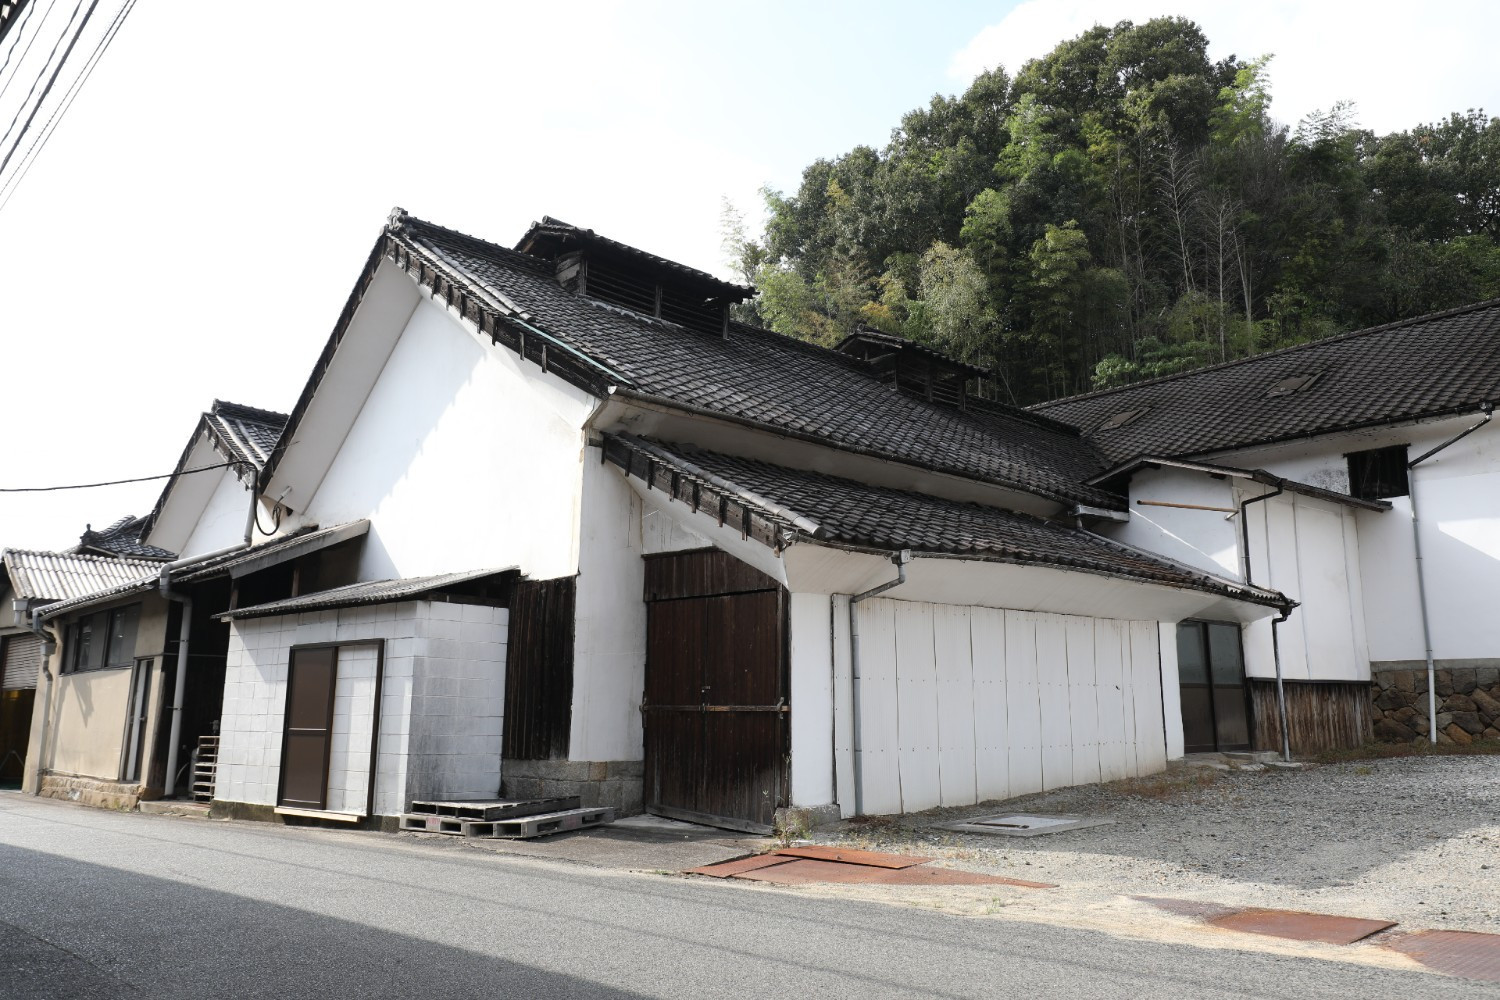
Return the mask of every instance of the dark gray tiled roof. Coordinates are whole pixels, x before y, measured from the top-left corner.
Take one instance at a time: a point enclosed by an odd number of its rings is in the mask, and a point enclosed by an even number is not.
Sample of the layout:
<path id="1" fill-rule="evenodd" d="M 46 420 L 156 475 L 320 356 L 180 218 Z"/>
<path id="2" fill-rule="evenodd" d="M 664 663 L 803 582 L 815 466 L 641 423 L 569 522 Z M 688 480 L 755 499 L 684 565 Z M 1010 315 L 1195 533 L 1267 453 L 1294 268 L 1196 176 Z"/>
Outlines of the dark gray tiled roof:
<path id="1" fill-rule="evenodd" d="M 1426 417 L 1475 411 L 1482 402 L 1500 401 L 1500 299 L 1360 331 L 1259 356 L 1118 389 L 1040 404 L 1035 411 L 1080 427 L 1112 463 L 1146 455 L 1189 456 Z M 1307 388 L 1267 399 L 1266 391 L 1281 380 L 1316 374 Z M 1145 414 L 1113 430 L 1093 430 L 1112 415 L 1145 408 Z"/>
<path id="2" fill-rule="evenodd" d="M 328 590 L 225 612 L 216 616 L 221 620 L 269 616 L 391 602 L 420 596 L 486 577 L 515 571 L 511 569 L 486 569 L 419 577 L 361 582 Z"/>
<path id="3" fill-rule="evenodd" d="M 80 537 L 79 544 L 71 551 L 78 552 L 93 550 L 100 554 L 151 560 L 173 560 L 176 554 L 162 548 L 144 543 L 141 539 L 146 523 L 146 517 L 125 516 L 102 530 L 96 531 L 89 527 Z"/>
<path id="4" fill-rule="evenodd" d="M 951 500 L 669 444 L 612 435 L 612 440 L 639 453 L 643 458 L 667 462 L 686 477 L 709 489 L 734 487 L 737 499 L 789 530 L 818 540 L 883 550 L 957 555 L 1012 563 L 1046 565 L 1205 591 L 1274 606 L 1286 601 L 1274 592 L 1240 586 L 1089 533 L 994 507 Z"/>
<path id="5" fill-rule="evenodd" d="M 222 447 L 229 452 L 232 459 L 251 463 L 257 470 L 263 467 L 288 420 L 287 415 L 215 399 L 210 412 L 205 415 L 205 421 Z"/>
<path id="6" fill-rule="evenodd" d="M 1118 497 L 1081 484 L 1105 467 L 1090 446 L 1066 426 L 998 406 L 983 414 L 964 413 L 908 397 L 881 383 L 864 361 L 743 324 L 732 324 L 728 338 L 702 334 L 574 295 L 555 282 L 551 263 L 409 217 L 402 217 L 392 235 L 415 253 L 430 257 L 479 292 L 514 305 L 532 323 L 619 377 L 630 390 L 821 440 L 828 444 L 1016 488 L 1059 501 L 1118 507 Z"/>
<path id="7" fill-rule="evenodd" d="M 666 270 L 694 283 L 717 288 L 720 292 L 736 301 L 752 296 L 755 289 L 722 280 L 711 274 L 656 255 L 600 235 L 589 229 L 584 229 L 545 215 L 540 222 L 535 223 L 516 245 L 515 249 L 524 253 L 534 246 L 546 243 L 562 244 L 573 243 L 586 247 L 604 248 L 616 255 L 635 260 L 651 268 Z"/>

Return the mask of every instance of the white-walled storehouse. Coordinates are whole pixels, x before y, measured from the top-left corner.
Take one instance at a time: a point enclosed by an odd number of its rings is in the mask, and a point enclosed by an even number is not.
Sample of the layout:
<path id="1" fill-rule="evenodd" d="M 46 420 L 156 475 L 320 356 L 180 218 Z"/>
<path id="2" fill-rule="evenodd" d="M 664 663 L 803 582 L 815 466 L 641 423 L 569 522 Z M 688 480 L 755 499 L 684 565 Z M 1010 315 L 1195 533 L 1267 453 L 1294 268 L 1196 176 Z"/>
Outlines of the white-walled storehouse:
<path id="1" fill-rule="evenodd" d="M 873 333 L 831 352 L 728 321 L 728 305 L 751 291 L 549 219 L 510 250 L 396 213 L 385 230 L 256 483 L 274 538 L 204 566 L 251 565 L 215 618 L 229 623 L 216 811 L 354 820 L 393 817 L 424 796 L 579 794 L 587 801 L 760 829 L 788 805 L 849 813 L 907 811 L 1160 770 L 1178 737 L 1175 623 L 1195 615 L 1237 622 L 1273 617 L 1286 601 L 1279 593 L 1104 539 L 1080 526 L 1121 515 L 1121 499 L 1082 482 L 1103 466 L 1071 427 L 964 396 L 964 366 Z M 296 578 L 275 591 L 263 551 L 358 524 L 363 530 L 298 557 Z"/>
<path id="2" fill-rule="evenodd" d="M 1130 496 L 1129 520 L 1113 526 L 1111 537 L 1280 592 L 1299 604 L 1272 639 L 1268 621 L 1244 626 L 1243 657 L 1249 700 L 1243 707 L 1185 693 L 1197 708 L 1187 722 L 1192 746 L 1236 743 L 1247 732 L 1257 747 L 1281 744 L 1273 685 L 1278 649 L 1294 750 L 1354 744 L 1366 738 L 1453 741 L 1500 737 L 1500 627 L 1490 597 L 1500 586 L 1500 433 L 1489 416 L 1500 389 L 1500 302 L 1487 302 L 1116 390 L 1047 403 L 1037 411 L 1077 426 L 1113 467 L 1093 480 Z"/>

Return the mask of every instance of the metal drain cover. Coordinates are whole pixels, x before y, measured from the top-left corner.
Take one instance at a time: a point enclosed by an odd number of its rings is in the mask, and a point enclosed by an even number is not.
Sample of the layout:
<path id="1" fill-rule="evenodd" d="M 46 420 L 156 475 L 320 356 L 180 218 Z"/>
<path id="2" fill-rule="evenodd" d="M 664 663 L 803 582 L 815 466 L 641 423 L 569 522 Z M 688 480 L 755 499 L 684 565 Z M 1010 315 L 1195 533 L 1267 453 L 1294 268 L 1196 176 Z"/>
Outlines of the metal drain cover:
<path id="1" fill-rule="evenodd" d="M 1113 823 L 1112 820 L 1079 815 L 1019 813 L 1009 813 L 991 816 L 970 818 L 960 821 L 937 825 L 942 829 L 964 832 L 1016 837 L 1030 837 Z"/>

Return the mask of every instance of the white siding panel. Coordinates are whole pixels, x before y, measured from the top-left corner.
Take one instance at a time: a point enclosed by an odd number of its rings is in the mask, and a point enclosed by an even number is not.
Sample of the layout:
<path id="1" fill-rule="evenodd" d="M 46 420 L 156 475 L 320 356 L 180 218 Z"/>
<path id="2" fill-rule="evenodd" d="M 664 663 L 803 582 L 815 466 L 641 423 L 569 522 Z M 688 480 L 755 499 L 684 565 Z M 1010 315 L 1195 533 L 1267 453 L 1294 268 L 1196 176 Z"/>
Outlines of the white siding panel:
<path id="1" fill-rule="evenodd" d="M 860 635 L 860 683 L 859 688 L 861 748 L 858 756 L 863 790 L 863 811 L 867 814 L 889 814 L 901 811 L 901 794 L 898 764 L 897 666 L 896 661 L 894 602 L 887 600 L 869 600 L 856 605 Z"/>
<path id="2" fill-rule="evenodd" d="M 941 805 L 939 754 L 937 680 L 933 636 L 933 605 L 911 602 L 897 602 L 895 614 L 898 705 L 899 764 L 902 807 L 903 812 L 921 811 Z"/>
<path id="3" fill-rule="evenodd" d="M 1008 769 L 1010 792 L 1013 796 L 1042 791 L 1041 724 L 1037 674 L 1036 615 L 1023 612 L 1006 611 L 1006 631 L 1007 717 L 1009 728 L 1009 752 Z"/>
<path id="4" fill-rule="evenodd" d="M 1069 708 L 1072 738 L 1071 755 L 1071 784 L 1093 783 L 1100 780 L 1099 747 L 1099 722 L 1096 687 L 1097 683 L 1095 661 L 1095 630 L 1092 618 L 1067 617 L 1065 638 L 1068 662 Z"/>
<path id="5" fill-rule="evenodd" d="M 1124 685 L 1125 629 L 1123 623 L 1099 618 L 1095 623 L 1095 660 L 1097 676 L 1097 706 L 1099 718 L 1099 745 L 1101 780 L 1106 781 L 1118 780 L 1134 773 L 1133 754 L 1129 768 L 1126 763 L 1124 718 L 1125 702 L 1122 689 Z"/>
<path id="6" fill-rule="evenodd" d="M 977 607 L 971 610 L 970 627 L 973 658 L 973 705 L 976 748 L 975 760 L 978 801 L 1009 798 L 1008 753 L 1009 738 L 1006 691 L 1006 621 L 1004 611 Z"/>
<path id="7" fill-rule="evenodd" d="M 1166 763 L 1159 649 L 1159 628 L 1154 622 L 1130 622 L 1129 627 L 1130 659 L 1132 674 L 1131 690 L 1133 703 L 1137 775 L 1145 775 L 1162 770 Z"/>
<path id="8" fill-rule="evenodd" d="M 1037 668 L 1041 731 L 1041 759 L 1043 787 L 1048 790 L 1072 784 L 1072 729 L 1069 702 L 1071 697 L 1066 632 L 1068 618 L 1058 615 L 1039 615 L 1036 622 Z"/>
<path id="9" fill-rule="evenodd" d="M 933 608 L 934 651 L 936 666 L 941 805 L 962 805 L 977 802 L 974 674 L 972 658 L 970 609 L 936 604 Z"/>

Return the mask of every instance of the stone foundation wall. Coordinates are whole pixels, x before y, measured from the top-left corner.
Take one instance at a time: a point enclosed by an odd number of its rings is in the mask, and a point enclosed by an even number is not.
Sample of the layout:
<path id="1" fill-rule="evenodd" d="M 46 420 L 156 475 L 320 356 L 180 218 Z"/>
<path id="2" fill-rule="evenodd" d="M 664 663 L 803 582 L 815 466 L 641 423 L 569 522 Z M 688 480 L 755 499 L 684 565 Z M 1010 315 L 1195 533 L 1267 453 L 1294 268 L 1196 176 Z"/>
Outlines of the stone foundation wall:
<path id="1" fill-rule="evenodd" d="M 619 817 L 643 812 L 644 761 L 621 761 L 519 760 L 505 759 L 502 764 L 502 796 L 515 799 L 567 796 L 578 796 L 585 807 L 613 807 Z"/>
<path id="2" fill-rule="evenodd" d="M 142 796 L 142 785 L 135 783 L 125 783 L 73 775 L 51 773 L 43 773 L 39 792 L 41 796 L 76 802 L 94 807 L 127 811 L 135 810 Z"/>
<path id="3" fill-rule="evenodd" d="M 1437 742 L 1467 744 L 1477 739 L 1500 740 L 1500 666 L 1452 666 L 1435 670 Z M 1374 738 L 1386 742 L 1425 742 L 1429 739 L 1426 665 L 1382 670 L 1376 663 L 1372 683 Z"/>

